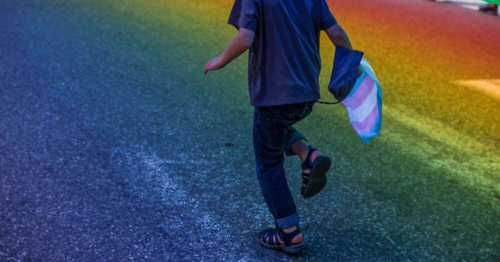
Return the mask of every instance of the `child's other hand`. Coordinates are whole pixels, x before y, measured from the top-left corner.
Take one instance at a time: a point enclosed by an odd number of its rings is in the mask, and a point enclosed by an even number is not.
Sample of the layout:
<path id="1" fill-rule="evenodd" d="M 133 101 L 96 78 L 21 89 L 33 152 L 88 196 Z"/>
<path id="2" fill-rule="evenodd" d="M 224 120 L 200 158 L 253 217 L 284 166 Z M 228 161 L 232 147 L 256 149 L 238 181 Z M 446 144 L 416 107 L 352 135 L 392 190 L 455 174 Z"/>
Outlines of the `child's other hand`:
<path id="1" fill-rule="evenodd" d="M 207 62 L 205 66 L 205 73 L 206 75 L 208 71 L 217 70 L 218 70 L 224 67 L 224 66 L 221 65 L 220 61 L 220 57 L 215 57 Z"/>
<path id="2" fill-rule="evenodd" d="M 358 78 L 362 75 L 364 71 L 362 66 L 360 64 L 358 72 Z"/>

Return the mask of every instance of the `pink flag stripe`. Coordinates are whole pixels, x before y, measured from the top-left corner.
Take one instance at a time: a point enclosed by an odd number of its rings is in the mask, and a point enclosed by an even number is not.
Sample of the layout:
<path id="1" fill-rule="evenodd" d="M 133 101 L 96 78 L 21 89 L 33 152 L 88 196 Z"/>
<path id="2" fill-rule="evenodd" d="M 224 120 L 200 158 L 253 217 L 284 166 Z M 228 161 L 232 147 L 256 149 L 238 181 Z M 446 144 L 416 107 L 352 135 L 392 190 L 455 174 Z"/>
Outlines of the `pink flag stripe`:
<path id="1" fill-rule="evenodd" d="M 368 133 L 375 126 L 377 119 L 379 115 L 379 107 L 378 105 L 373 108 L 373 109 L 371 113 L 366 117 L 364 121 L 360 122 L 351 122 L 351 123 L 355 130 L 359 133 Z"/>
<path id="2" fill-rule="evenodd" d="M 377 96 L 377 88 L 374 87 L 371 92 L 370 94 L 365 100 L 357 109 L 353 110 L 349 108 L 348 109 L 351 122 L 363 122 L 366 118 L 372 111 L 375 106 L 377 106 L 377 101 L 378 103 Z"/>
<path id="3" fill-rule="evenodd" d="M 347 98 L 342 102 L 344 103 L 346 107 L 348 107 L 353 110 L 357 109 L 366 99 L 374 87 L 375 85 L 375 81 L 368 75 L 363 81 L 352 96 L 351 96 Z"/>

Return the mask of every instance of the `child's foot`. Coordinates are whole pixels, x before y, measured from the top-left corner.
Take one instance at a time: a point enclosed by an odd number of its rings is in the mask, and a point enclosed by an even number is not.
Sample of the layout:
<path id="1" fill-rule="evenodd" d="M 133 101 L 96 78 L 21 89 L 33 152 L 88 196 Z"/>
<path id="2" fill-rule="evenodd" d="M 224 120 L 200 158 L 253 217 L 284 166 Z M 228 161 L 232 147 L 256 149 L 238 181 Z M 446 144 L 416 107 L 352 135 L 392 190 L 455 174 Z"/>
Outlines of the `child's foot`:
<path id="1" fill-rule="evenodd" d="M 317 194 L 325 187 L 326 183 L 326 174 L 329 169 L 331 165 L 331 160 L 327 157 L 323 156 L 315 149 L 308 145 L 309 151 L 305 160 L 302 164 L 303 173 L 302 174 L 303 178 L 303 182 L 301 190 L 302 194 L 304 198 L 308 198 L 313 196 Z"/>
<path id="2" fill-rule="evenodd" d="M 269 230 L 264 230 L 260 232 L 260 243 L 267 248 L 274 249 L 280 249 L 285 252 L 291 254 L 296 254 L 305 248 L 305 245 L 302 240 L 302 235 L 299 227 L 295 226 L 285 229 L 276 228 Z"/>
<path id="3" fill-rule="evenodd" d="M 302 170 L 303 174 L 303 179 L 304 179 L 308 179 L 311 171 L 309 168 Z M 311 162 L 315 162 L 314 161 L 317 157 L 321 155 L 322 154 L 318 151 L 314 151 L 311 155 Z M 302 193 L 305 189 L 307 181 L 305 181 L 303 180 L 302 189 L 301 187 L 301 191 Z M 307 155 L 305 159 L 304 157 L 304 162 L 308 161 L 307 160 Z"/>

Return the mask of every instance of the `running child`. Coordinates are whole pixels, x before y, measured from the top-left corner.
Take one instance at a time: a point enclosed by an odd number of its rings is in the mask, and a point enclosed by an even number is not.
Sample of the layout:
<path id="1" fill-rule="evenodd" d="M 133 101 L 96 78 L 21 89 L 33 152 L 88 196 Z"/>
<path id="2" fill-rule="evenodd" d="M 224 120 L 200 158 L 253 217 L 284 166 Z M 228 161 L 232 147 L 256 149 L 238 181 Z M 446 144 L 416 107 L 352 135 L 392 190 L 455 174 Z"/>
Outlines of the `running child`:
<path id="1" fill-rule="evenodd" d="M 206 62 L 205 73 L 220 69 L 249 49 L 248 76 L 250 103 L 254 107 L 253 142 L 254 147 L 257 177 L 266 203 L 275 220 L 276 229 L 262 231 L 260 235 L 260 243 L 267 248 L 279 249 L 292 254 L 300 252 L 305 246 L 299 224 L 299 216 L 285 176 L 284 166 L 284 156 L 298 156 L 302 162 L 303 180 L 301 191 L 304 198 L 312 197 L 321 191 L 326 185 L 326 174 L 330 167 L 331 160 L 309 145 L 304 135 L 296 130 L 293 125 L 310 114 L 316 101 L 320 100 L 319 79 L 321 64 L 319 48 L 320 40 L 320 31 L 324 30 L 334 45 L 353 50 L 348 36 L 333 16 L 325 0 L 235 0 L 228 22 L 238 29 L 238 33 L 221 55 Z"/>

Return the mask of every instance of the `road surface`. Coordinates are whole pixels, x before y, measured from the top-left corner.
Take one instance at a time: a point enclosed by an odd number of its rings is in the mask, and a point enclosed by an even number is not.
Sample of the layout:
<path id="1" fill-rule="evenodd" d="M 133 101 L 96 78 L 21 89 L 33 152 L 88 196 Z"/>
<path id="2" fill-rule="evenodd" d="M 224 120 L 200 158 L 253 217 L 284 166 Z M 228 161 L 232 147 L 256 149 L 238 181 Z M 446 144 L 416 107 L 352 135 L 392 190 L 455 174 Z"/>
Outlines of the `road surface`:
<path id="1" fill-rule="evenodd" d="M 253 108 L 249 104 L 246 82 L 246 54 L 220 71 L 203 75 L 204 62 L 221 53 L 237 31 L 226 23 L 232 0 L 179 1 L 175 0 L 123 1 L 101 0 L 0 0 L 0 261 L 500 261 L 500 67 L 498 61 L 500 50 L 500 24 L 498 18 L 453 5 L 420 0 L 327 1 L 334 15 L 347 32 L 355 48 L 363 51 L 377 73 L 384 91 L 384 116 L 382 132 L 370 145 L 364 144 L 351 127 L 344 106 L 316 105 L 311 116 L 296 125 L 313 145 L 334 160 L 325 190 L 309 201 L 300 197 L 300 164 L 298 158 L 288 158 L 285 167 L 301 218 L 307 250 L 296 257 L 262 248 L 257 241 L 258 231 L 274 225 L 256 182 L 251 133 Z M 323 67 L 321 77 L 322 101 L 334 101 L 326 89 L 333 60 L 334 48 L 323 33 L 321 41 Z"/>

